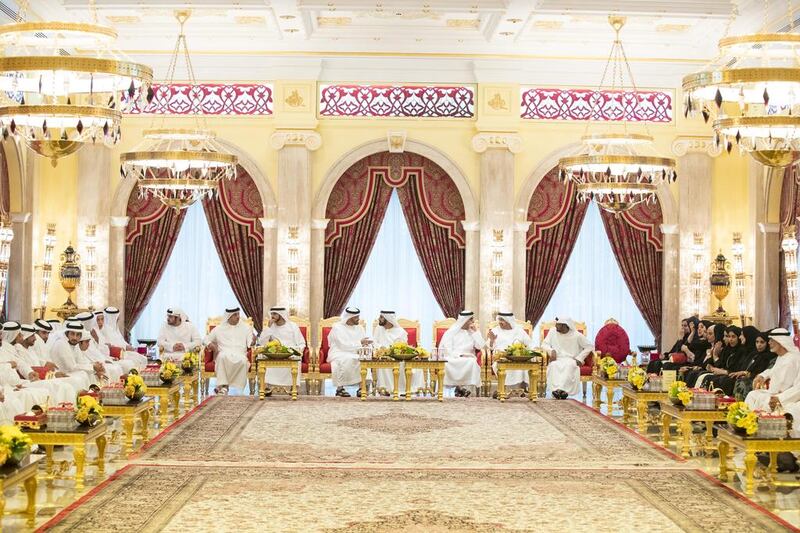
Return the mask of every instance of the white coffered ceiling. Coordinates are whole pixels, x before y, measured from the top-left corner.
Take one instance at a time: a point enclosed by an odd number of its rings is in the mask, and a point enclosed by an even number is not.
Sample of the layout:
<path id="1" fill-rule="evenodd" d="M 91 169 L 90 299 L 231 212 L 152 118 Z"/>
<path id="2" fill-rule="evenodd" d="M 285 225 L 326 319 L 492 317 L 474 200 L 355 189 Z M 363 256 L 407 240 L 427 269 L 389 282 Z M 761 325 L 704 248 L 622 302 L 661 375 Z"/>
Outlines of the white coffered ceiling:
<path id="1" fill-rule="evenodd" d="M 132 58 L 155 66 L 157 77 L 165 71 L 176 35 L 175 9 L 189 8 L 193 12 L 185 30 L 198 77 L 205 80 L 243 80 L 314 77 L 328 81 L 359 81 L 370 80 L 432 82 L 517 81 L 523 83 L 594 85 L 598 82 L 613 36 L 606 17 L 612 13 L 628 16 L 622 36 L 639 85 L 653 87 L 677 86 L 682 75 L 701 66 L 716 54 L 716 42 L 731 21 L 731 0 L 235 0 L 194 0 L 186 3 L 169 0 L 95 0 L 98 21 L 119 31 L 117 47 Z M 31 18 L 92 20 L 89 0 L 31 0 Z M 764 22 L 763 0 L 736 0 L 740 15 L 733 23 L 732 30 L 755 30 Z M 775 30 L 786 22 L 787 1 L 770 0 L 766 20 Z M 800 0 L 790 0 L 794 8 L 800 7 Z M 0 0 L 13 10 L 12 0 Z"/>

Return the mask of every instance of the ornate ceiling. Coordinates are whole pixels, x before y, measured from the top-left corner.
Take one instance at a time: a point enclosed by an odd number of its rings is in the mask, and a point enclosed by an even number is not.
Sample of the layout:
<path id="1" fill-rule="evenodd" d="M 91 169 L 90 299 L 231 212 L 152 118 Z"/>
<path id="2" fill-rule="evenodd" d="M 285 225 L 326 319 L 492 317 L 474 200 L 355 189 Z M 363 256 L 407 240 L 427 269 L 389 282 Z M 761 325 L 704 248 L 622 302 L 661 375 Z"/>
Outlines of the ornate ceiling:
<path id="1" fill-rule="evenodd" d="M 670 87 L 678 85 L 682 75 L 715 56 L 716 42 L 730 22 L 731 4 L 729 0 L 335 0 L 195 0 L 186 3 L 169 0 L 95 0 L 99 21 L 114 27 L 120 34 L 118 47 L 134 59 L 154 65 L 157 77 L 166 69 L 176 32 L 173 10 L 189 6 L 194 12 L 187 26 L 187 36 L 198 76 L 205 80 L 253 80 L 314 77 L 330 81 L 396 80 L 428 82 L 516 81 L 524 83 L 595 85 L 599 77 L 614 35 L 606 20 L 611 11 L 629 16 L 623 38 L 636 75 L 646 87 Z M 37 17 L 90 20 L 89 0 L 38 0 L 31 3 Z M 756 29 L 762 22 L 762 0 L 740 0 L 735 29 Z M 768 18 L 774 26 L 785 15 L 786 3 L 775 0 Z"/>

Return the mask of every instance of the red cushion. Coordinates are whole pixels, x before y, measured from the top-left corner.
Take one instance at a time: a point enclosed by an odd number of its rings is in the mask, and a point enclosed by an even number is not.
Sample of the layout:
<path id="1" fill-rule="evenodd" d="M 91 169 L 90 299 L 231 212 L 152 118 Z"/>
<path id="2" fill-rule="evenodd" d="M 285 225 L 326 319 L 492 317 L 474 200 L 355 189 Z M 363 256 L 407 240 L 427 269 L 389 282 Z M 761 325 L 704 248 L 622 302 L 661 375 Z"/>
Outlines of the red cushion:
<path id="1" fill-rule="evenodd" d="M 320 369 L 320 372 L 325 373 L 330 373 L 330 365 L 327 361 L 327 356 L 329 349 L 328 336 L 332 328 L 331 326 L 326 326 L 322 328 L 322 333 L 320 341 L 319 358 L 318 364 Z M 322 370 L 324 365 L 328 370 Z"/>
<path id="2" fill-rule="evenodd" d="M 203 365 L 204 371 L 209 372 L 215 372 L 215 362 L 213 358 L 213 354 L 207 347 L 204 351 L 204 360 Z M 247 349 L 248 366 L 248 370 L 250 370 L 252 366 L 253 358 L 253 353 L 251 349 Z"/>
<path id="3" fill-rule="evenodd" d="M 408 344 L 411 346 L 417 346 L 418 344 L 417 333 L 417 329 L 412 327 L 405 328 L 408 336 Z"/>
<path id="4" fill-rule="evenodd" d="M 36 372 L 40 380 L 41 379 L 45 379 L 47 374 L 47 370 L 46 367 L 42 366 L 31 366 L 32 370 Z"/>
<path id="5" fill-rule="evenodd" d="M 598 332 L 595 339 L 595 346 L 598 351 L 602 353 L 611 355 L 617 363 L 621 363 L 625 361 L 630 352 L 630 343 L 628 335 L 622 327 L 614 323 L 610 323 L 604 325 Z"/>
<path id="6" fill-rule="evenodd" d="M 673 353 L 669 355 L 669 358 L 672 363 L 682 364 L 687 362 L 687 358 L 686 354 L 682 353 Z"/>
<path id="7" fill-rule="evenodd" d="M 583 376 L 591 376 L 593 373 L 593 367 L 584 365 L 580 367 L 580 375 Z"/>
<path id="8" fill-rule="evenodd" d="M 143 346 L 138 346 L 137 348 L 137 352 L 142 355 L 147 355 L 147 346 Z"/>
<path id="9" fill-rule="evenodd" d="M 115 359 L 119 360 L 121 356 L 122 352 L 122 348 L 120 347 L 111 346 L 109 349 L 110 356 L 114 359 Z"/>
<path id="10" fill-rule="evenodd" d="M 331 374 L 332 372 L 330 363 L 324 362 L 326 363 L 321 363 L 319 366 L 319 372 L 323 374 Z"/>
<path id="11" fill-rule="evenodd" d="M 442 327 L 435 330 L 435 346 L 438 348 L 441 340 L 444 334 L 446 333 L 450 326 L 446 327 Z M 482 367 L 482 358 L 480 350 L 475 350 L 476 357 L 478 365 Z"/>
<path id="12" fill-rule="evenodd" d="M 594 364 L 594 357 L 593 353 L 589 353 L 585 359 L 583 364 L 580 368 L 580 376 L 589 376 L 593 374 Z"/>

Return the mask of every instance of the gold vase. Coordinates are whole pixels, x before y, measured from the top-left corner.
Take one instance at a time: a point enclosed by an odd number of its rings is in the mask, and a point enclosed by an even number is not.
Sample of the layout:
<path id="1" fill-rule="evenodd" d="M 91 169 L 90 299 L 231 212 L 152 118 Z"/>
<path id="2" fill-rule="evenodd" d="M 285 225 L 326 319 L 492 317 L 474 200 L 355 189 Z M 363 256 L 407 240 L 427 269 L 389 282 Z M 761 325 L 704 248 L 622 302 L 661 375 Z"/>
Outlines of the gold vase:
<path id="1" fill-rule="evenodd" d="M 722 300 L 724 300 L 730 292 L 731 278 L 729 271 L 730 264 L 722 253 L 719 253 L 713 263 L 709 280 L 712 294 L 718 300 L 718 307 L 715 312 L 714 315 L 725 316 L 727 314 L 722 305 Z"/>

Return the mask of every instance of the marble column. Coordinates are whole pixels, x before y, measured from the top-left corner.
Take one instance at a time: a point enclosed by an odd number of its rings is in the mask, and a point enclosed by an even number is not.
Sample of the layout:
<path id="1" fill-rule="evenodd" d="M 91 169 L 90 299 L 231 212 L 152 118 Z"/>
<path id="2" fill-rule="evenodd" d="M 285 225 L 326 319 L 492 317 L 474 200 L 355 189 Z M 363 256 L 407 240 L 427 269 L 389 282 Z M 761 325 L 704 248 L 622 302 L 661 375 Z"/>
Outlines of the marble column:
<path id="1" fill-rule="evenodd" d="M 755 270 L 753 279 L 754 291 L 756 295 L 753 312 L 754 325 L 760 329 L 764 330 L 776 327 L 779 323 L 779 271 L 784 266 L 780 264 L 781 235 L 780 224 L 776 223 L 759 223 L 755 236 Z"/>
<path id="2" fill-rule="evenodd" d="M 479 311 L 480 299 L 479 291 L 480 287 L 480 236 L 479 232 L 480 226 L 479 222 L 465 222 L 461 223 L 465 230 L 465 299 L 464 308 L 470 310 Z"/>
<path id="3" fill-rule="evenodd" d="M 262 304 L 264 311 L 264 318 L 267 318 L 269 308 L 275 304 L 277 300 L 275 279 L 277 274 L 277 259 L 276 255 L 277 249 L 276 245 L 277 241 L 277 219 L 265 217 L 260 219 L 264 233 L 263 260 L 263 277 L 264 283 L 263 287 Z"/>
<path id="4" fill-rule="evenodd" d="M 311 242 L 310 251 L 312 259 L 311 266 L 311 307 L 310 318 L 312 325 L 318 324 L 323 317 L 324 294 L 324 253 L 325 231 L 329 223 L 329 219 L 313 219 L 311 222 Z M 310 334 L 312 346 L 319 346 L 320 341 L 317 337 L 317 327 L 312 327 Z"/>
<path id="5" fill-rule="evenodd" d="M 298 316 L 309 317 L 311 313 L 310 304 L 312 259 L 311 254 L 311 208 L 312 204 L 311 183 L 311 153 L 321 147 L 321 136 L 312 130 L 279 130 L 272 135 L 270 142 L 272 148 L 278 151 L 278 164 L 277 187 L 278 204 L 275 240 L 277 244 L 275 274 L 272 280 L 276 284 L 274 290 L 275 302 L 288 307 L 293 306 Z M 296 293 L 292 302 L 289 283 L 290 269 L 296 269 L 297 283 Z"/>
<path id="6" fill-rule="evenodd" d="M 514 226 L 514 240 L 513 244 L 514 248 L 513 261 L 513 311 L 515 316 L 522 320 L 525 316 L 526 298 L 526 289 L 527 233 L 531 223 L 530 221 L 517 221 Z"/>
<path id="7" fill-rule="evenodd" d="M 107 304 L 109 297 L 109 217 L 112 194 L 110 179 L 111 159 L 111 150 L 101 143 L 85 145 L 77 154 L 78 162 L 77 193 L 79 200 L 77 204 L 77 251 L 81 254 L 83 273 L 81 282 L 78 288 L 76 304 L 80 307 L 97 307 L 101 308 Z M 89 298 L 87 251 L 89 246 L 94 246 L 94 285 L 91 302 Z M 94 236 L 88 236 L 87 229 L 94 226 Z"/>
<path id="8" fill-rule="evenodd" d="M 678 225 L 670 225 L 662 224 L 661 228 L 663 237 L 662 262 L 662 317 L 661 326 L 662 336 L 660 350 L 667 350 L 677 334 L 681 318 L 679 300 L 676 296 L 680 293 L 680 272 L 678 266 L 680 262 L 680 233 Z"/>
<path id="9" fill-rule="evenodd" d="M 14 236 L 11 244 L 7 285 L 7 310 L 6 315 L 9 319 L 24 322 L 30 322 L 33 318 L 33 292 L 32 229 L 31 214 L 27 213 L 11 213 L 10 217 Z"/>
<path id="10" fill-rule="evenodd" d="M 481 155 L 480 166 L 480 230 L 479 307 L 481 323 L 485 325 L 494 318 L 492 313 L 512 308 L 514 253 L 514 186 L 515 156 L 522 148 L 521 138 L 517 134 L 507 133 L 478 133 L 472 140 L 473 149 Z M 496 285 L 499 276 L 499 292 Z"/>
<path id="11" fill-rule="evenodd" d="M 111 216 L 109 219 L 109 244 L 108 299 L 109 305 L 116 307 L 120 310 L 120 315 L 118 319 L 118 324 L 124 324 L 125 302 L 125 275 L 124 271 L 125 259 L 125 241 L 129 217 L 125 216 Z"/>
<path id="12" fill-rule="evenodd" d="M 679 290 L 678 318 L 689 316 L 695 312 L 692 293 L 692 279 L 691 275 L 694 258 L 694 237 L 696 233 L 702 236 L 705 249 L 704 265 L 710 264 L 711 224 L 711 199 L 712 157 L 717 152 L 710 139 L 696 137 L 680 137 L 672 144 L 672 150 L 677 159 L 679 193 L 678 197 L 679 205 L 679 251 L 680 271 L 686 274 L 680 277 Z M 701 291 L 700 314 L 704 315 L 711 311 L 709 291 Z M 707 267 L 703 277 L 703 284 L 707 285 Z M 664 329 L 664 335 L 669 335 L 674 329 Z"/>

